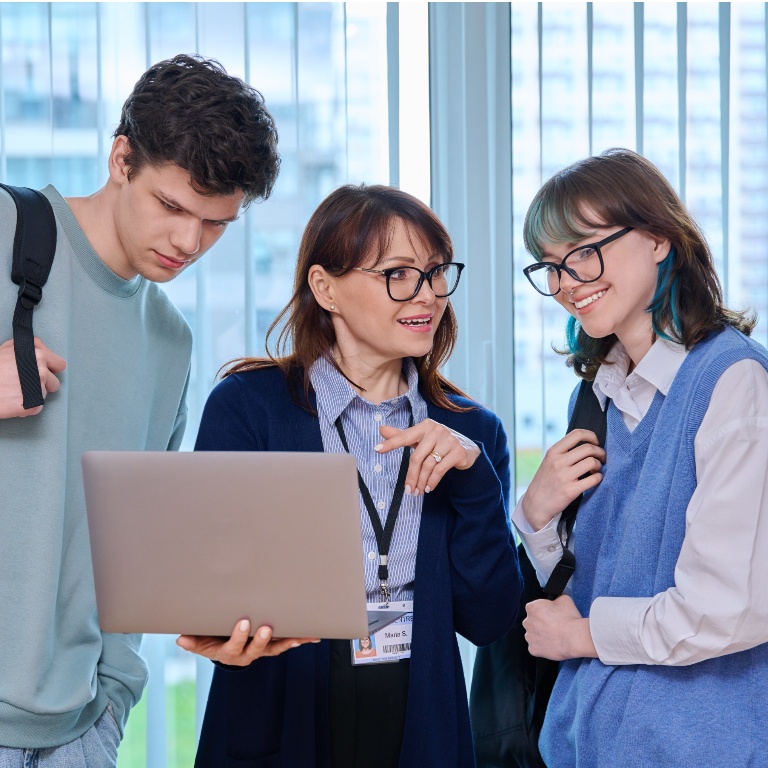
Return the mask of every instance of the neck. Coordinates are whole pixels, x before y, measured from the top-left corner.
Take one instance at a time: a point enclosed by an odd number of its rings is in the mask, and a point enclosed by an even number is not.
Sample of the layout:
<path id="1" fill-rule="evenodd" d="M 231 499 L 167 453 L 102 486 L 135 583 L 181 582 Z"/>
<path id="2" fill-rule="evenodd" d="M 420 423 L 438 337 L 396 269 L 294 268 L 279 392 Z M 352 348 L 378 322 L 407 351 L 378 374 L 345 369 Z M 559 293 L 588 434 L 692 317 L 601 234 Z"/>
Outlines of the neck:
<path id="1" fill-rule="evenodd" d="M 111 182 L 107 184 L 96 192 L 86 197 L 67 197 L 66 201 L 70 207 L 79 225 L 96 253 L 109 268 L 124 279 L 129 280 L 136 276 L 136 272 L 128 266 L 124 257 L 123 247 L 114 224 L 114 215 L 116 191 L 112 187 Z"/>
<path id="2" fill-rule="evenodd" d="M 367 400 L 377 405 L 386 400 L 392 399 L 407 392 L 408 386 L 402 370 L 402 359 L 375 361 L 365 359 L 360 355 L 344 355 L 337 347 L 334 351 L 335 361 L 343 373 L 353 384 L 355 391 Z"/>
<path id="3" fill-rule="evenodd" d="M 629 373 L 637 366 L 650 349 L 656 339 L 649 317 L 648 322 L 631 329 L 630 332 L 617 333 L 617 337 L 626 350 L 631 360 L 628 372 Z"/>

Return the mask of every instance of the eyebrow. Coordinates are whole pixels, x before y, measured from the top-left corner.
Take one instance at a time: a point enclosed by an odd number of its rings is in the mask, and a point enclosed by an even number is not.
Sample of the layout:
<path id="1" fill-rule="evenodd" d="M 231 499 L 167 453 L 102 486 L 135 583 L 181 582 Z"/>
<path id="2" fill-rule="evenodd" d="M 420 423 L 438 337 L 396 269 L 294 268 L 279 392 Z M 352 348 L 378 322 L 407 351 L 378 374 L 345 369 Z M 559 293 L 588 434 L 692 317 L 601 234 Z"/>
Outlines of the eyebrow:
<path id="1" fill-rule="evenodd" d="M 406 261 L 412 263 L 416 263 L 416 259 L 406 256 L 393 256 L 385 259 L 380 263 L 384 264 L 393 261 Z"/>
<path id="2" fill-rule="evenodd" d="M 379 263 L 384 264 L 393 261 L 405 261 L 414 264 L 418 261 L 415 258 L 407 256 L 392 256 Z M 440 260 L 440 263 L 445 263 L 446 259 L 444 255 L 438 254 L 431 254 L 427 260 L 427 263 Z"/>
<path id="3" fill-rule="evenodd" d="M 172 196 L 159 189 L 155 189 L 158 198 L 189 215 L 196 216 Z M 237 215 L 233 217 L 220 219 L 204 219 L 214 223 L 231 223 L 238 220 L 239 216 Z"/>

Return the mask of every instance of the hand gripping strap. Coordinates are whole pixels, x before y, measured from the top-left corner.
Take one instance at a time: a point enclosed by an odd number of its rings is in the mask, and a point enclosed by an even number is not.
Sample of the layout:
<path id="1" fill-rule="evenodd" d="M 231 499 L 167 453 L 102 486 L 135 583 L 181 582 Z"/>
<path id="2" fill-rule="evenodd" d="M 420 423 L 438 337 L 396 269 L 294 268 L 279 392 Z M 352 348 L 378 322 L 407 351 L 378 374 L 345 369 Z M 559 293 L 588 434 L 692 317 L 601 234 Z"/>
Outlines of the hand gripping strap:
<path id="1" fill-rule="evenodd" d="M 563 593 L 575 569 L 576 561 L 572 551 L 566 548 L 582 498 L 581 494 L 566 507 L 558 524 L 558 533 L 563 544 L 563 556 L 554 569 L 543 590 L 550 599 L 554 599 Z M 576 429 L 585 429 L 593 431 L 597 436 L 600 447 L 605 445 L 607 426 L 607 402 L 605 410 L 601 408 L 591 381 L 582 380 L 574 410 L 566 432 L 570 432 Z"/>
<path id="2" fill-rule="evenodd" d="M 48 278 L 56 249 L 56 223 L 52 208 L 46 197 L 36 190 L 0 184 L 11 196 L 17 208 L 17 223 L 14 241 L 11 275 L 12 281 L 20 286 L 12 323 L 16 363 L 22 391 L 24 410 L 43 405 L 43 396 L 34 347 L 34 336 L 32 324 L 32 312 L 42 298 L 42 288 Z"/>

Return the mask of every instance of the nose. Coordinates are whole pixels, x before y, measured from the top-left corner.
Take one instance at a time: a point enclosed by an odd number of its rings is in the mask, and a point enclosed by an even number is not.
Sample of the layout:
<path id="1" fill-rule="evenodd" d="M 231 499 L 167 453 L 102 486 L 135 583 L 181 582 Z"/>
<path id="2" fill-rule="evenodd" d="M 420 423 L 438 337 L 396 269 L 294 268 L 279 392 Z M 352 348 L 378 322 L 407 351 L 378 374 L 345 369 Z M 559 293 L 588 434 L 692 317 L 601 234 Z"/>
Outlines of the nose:
<path id="1" fill-rule="evenodd" d="M 200 250 L 202 234 L 202 222 L 190 216 L 189 216 L 178 222 L 171 236 L 171 244 L 182 253 L 189 256 L 193 255 Z"/>
<path id="2" fill-rule="evenodd" d="M 562 269 L 560 272 L 560 289 L 562 292 L 570 295 L 580 283 L 571 276 L 566 270 Z"/>
<path id="3" fill-rule="evenodd" d="M 420 287 L 416 294 L 412 297 L 411 301 L 417 301 L 428 305 L 434 303 L 436 296 L 431 286 L 426 278 L 424 278 Z"/>

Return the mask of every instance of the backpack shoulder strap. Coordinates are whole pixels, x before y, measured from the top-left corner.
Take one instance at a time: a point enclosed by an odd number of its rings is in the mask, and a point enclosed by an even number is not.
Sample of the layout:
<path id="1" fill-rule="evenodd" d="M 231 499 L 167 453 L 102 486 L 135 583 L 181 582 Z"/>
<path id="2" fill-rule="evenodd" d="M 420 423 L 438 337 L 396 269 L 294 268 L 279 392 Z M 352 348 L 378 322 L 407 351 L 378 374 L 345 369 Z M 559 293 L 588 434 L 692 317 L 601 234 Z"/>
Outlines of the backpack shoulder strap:
<path id="1" fill-rule="evenodd" d="M 51 205 L 47 198 L 36 190 L 0 184 L 13 199 L 17 209 L 17 222 L 14 240 L 11 276 L 12 281 L 19 285 L 18 297 L 13 318 L 13 331 L 15 355 L 23 396 L 23 408 L 28 409 L 43 405 L 43 398 L 34 348 L 34 335 L 32 325 L 32 312 L 42 298 L 42 288 L 48 279 L 56 248 L 56 222 Z"/>
<path id="2" fill-rule="evenodd" d="M 550 599 L 554 599 L 563 593 L 575 569 L 576 562 L 572 551 L 568 549 L 567 545 L 582 498 L 581 494 L 569 504 L 563 512 L 557 529 L 563 544 L 563 554 L 543 589 Z M 582 379 L 573 413 L 566 432 L 576 429 L 585 429 L 593 431 L 596 435 L 600 446 L 604 446 L 607 432 L 607 403 L 605 410 L 602 409 L 593 388 L 593 382 Z"/>

